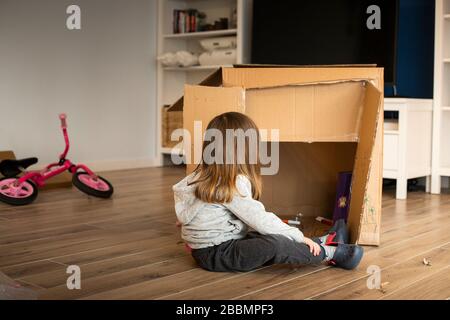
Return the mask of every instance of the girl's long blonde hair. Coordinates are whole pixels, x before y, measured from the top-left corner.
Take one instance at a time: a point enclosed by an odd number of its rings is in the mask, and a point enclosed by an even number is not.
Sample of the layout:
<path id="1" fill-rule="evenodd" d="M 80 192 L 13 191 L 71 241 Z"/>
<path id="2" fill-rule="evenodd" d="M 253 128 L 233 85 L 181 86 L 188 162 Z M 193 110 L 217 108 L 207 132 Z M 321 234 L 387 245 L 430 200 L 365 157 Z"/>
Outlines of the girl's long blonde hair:
<path id="1" fill-rule="evenodd" d="M 243 175 L 248 178 L 251 183 L 252 189 L 252 198 L 259 199 L 262 187 L 258 151 L 260 140 L 259 131 L 255 123 L 246 115 L 236 112 L 227 112 L 215 117 L 208 125 L 207 129 L 214 129 L 221 132 L 223 139 L 223 161 L 210 163 L 205 163 L 205 148 L 216 141 L 204 141 L 202 148 L 202 161 L 195 170 L 195 180 L 190 184 L 196 184 L 195 195 L 198 199 L 208 203 L 227 203 L 232 201 L 233 197 L 237 192 L 236 183 L 238 175 Z M 247 136 L 245 136 L 244 150 L 238 150 L 238 137 L 234 133 L 232 142 L 226 141 L 227 133 L 227 129 L 232 129 L 235 133 L 239 128 L 245 132 L 250 129 L 256 131 L 256 143 L 252 143 L 251 139 Z M 233 148 L 234 154 L 233 161 L 228 161 L 225 159 L 227 152 L 227 146 Z M 239 161 L 238 151 L 245 154 L 245 161 Z M 251 158 L 250 153 L 256 157 L 256 161 L 250 161 Z"/>

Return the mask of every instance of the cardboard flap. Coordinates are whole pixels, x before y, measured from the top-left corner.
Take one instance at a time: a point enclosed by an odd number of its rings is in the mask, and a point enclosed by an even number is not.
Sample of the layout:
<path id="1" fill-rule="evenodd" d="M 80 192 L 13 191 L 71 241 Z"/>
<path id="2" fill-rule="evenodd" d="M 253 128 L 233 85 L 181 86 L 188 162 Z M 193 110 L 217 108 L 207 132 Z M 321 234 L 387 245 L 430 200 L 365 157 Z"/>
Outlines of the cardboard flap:
<path id="1" fill-rule="evenodd" d="M 358 80 L 373 80 L 382 79 L 383 72 L 383 68 L 365 67 L 350 67 L 350 68 L 336 67 L 318 68 L 306 67 L 300 68 L 223 68 L 222 72 L 223 82 L 223 86 L 228 87 L 242 87 L 247 89 L 276 87 L 289 85 L 308 84 L 318 83 L 351 81 Z"/>
<path id="2" fill-rule="evenodd" d="M 354 170 L 353 172 L 352 191 L 348 223 L 352 242 L 356 242 L 358 234 L 362 224 L 371 223 L 370 220 L 376 221 L 376 212 L 372 204 L 371 196 L 368 191 L 368 184 L 370 177 L 370 171 L 373 159 L 373 153 L 377 131 L 379 115 L 382 105 L 382 94 L 372 83 L 367 83 L 362 116 L 359 134 L 359 141 L 356 153 Z"/>
<path id="3" fill-rule="evenodd" d="M 202 146 L 203 134 L 209 122 L 216 116 L 225 112 L 235 111 L 236 112 L 245 113 L 245 91 L 241 88 L 223 88 L 185 85 L 185 102 L 183 116 L 184 128 L 190 132 L 191 142 L 184 138 L 184 150 L 191 150 L 191 159 L 190 163 L 198 164 L 200 160 L 201 150 L 199 154 L 194 154 L 194 139 L 201 139 L 197 145 Z M 194 121 L 201 121 L 202 125 L 201 132 L 194 132 Z"/>
<path id="4" fill-rule="evenodd" d="M 311 142 L 348 142 L 357 141 L 360 117 L 362 112 L 365 89 L 363 81 L 349 81 L 340 83 L 291 86 L 246 90 L 246 114 L 254 120 L 260 129 L 280 129 L 280 141 Z"/>
<path id="5" fill-rule="evenodd" d="M 205 86 L 218 87 L 222 85 L 222 68 L 218 68 L 217 70 L 212 73 L 206 78 L 197 85 Z M 166 110 L 168 111 L 181 111 L 183 110 L 184 100 L 184 96 L 180 98 L 173 104 Z"/>
<path id="6" fill-rule="evenodd" d="M 283 65 L 277 64 L 234 64 L 233 67 L 236 68 L 340 68 L 361 67 L 365 67 L 363 68 L 372 67 L 377 67 L 377 64 L 333 64 L 329 65 L 329 64 L 322 65 L 316 64 L 318 65 L 291 65 L 281 64 Z"/>

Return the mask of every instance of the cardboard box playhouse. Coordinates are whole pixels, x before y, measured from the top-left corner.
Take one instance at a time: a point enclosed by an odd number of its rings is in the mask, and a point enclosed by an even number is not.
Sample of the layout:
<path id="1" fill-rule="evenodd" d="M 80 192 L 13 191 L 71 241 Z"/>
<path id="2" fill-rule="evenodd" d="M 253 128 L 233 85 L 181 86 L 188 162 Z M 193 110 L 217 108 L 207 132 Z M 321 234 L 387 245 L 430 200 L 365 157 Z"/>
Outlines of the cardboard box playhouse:
<path id="1" fill-rule="evenodd" d="M 249 67 L 221 68 L 197 86 L 186 85 L 184 98 L 173 105 L 174 110 L 183 110 L 183 126 L 193 135 L 194 121 L 203 121 L 203 131 L 209 121 L 216 115 L 229 111 L 236 111 L 244 113 L 253 119 L 260 129 L 279 129 L 279 170 L 277 175 L 263 177 L 263 190 L 262 201 L 268 210 L 280 215 L 295 215 L 299 212 L 306 216 L 318 216 L 331 217 L 334 205 L 338 172 L 352 171 L 351 198 L 348 220 L 352 242 L 364 245 L 379 245 L 382 191 L 383 69 L 369 66 L 267 68 Z M 194 163 L 187 166 L 188 173 L 196 167 Z M 185 140 L 185 149 L 190 148 L 193 155 L 193 143 L 188 147 Z"/>

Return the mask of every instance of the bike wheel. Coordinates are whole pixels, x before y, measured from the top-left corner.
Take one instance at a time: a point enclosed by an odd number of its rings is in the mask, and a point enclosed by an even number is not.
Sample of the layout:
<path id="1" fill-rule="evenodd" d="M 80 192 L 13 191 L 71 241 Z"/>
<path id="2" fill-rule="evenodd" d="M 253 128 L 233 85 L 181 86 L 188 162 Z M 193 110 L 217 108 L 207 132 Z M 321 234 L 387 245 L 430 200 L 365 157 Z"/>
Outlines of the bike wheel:
<path id="1" fill-rule="evenodd" d="M 105 179 L 99 176 L 95 177 L 90 176 L 87 172 L 78 172 L 73 175 L 72 182 L 79 190 L 89 195 L 101 198 L 109 198 L 113 193 L 113 186 Z"/>
<path id="2" fill-rule="evenodd" d="M 8 204 L 17 206 L 30 204 L 35 200 L 38 194 L 38 188 L 31 180 L 27 180 L 20 185 L 16 186 L 14 185 L 18 178 L 2 178 L 0 181 L 0 201 L 4 202 Z"/>

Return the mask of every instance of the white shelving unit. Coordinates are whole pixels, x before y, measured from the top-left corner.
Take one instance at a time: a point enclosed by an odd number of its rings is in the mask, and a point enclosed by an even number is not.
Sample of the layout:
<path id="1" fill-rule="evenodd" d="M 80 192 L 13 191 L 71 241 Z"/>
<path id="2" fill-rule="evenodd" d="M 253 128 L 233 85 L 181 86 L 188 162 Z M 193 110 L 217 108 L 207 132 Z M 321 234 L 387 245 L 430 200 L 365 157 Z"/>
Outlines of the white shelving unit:
<path id="1" fill-rule="evenodd" d="M 161 147 L 161 151 L 162 153 L 170 155 L 170 154 L 183 155 L 184 155 L 184 151 L 183 149 L 175 148 L 171 148 Z"/>
<path id="2" fill-rule="evenodd" d="M 436 0 L 435 44 L 434 92 L 433 121 L 433 144 L 432 173 L 431 192 L 437 194 L 441 193 L 441 183 L 443 178 L 448 188 L 448 178 L 450 175 L 450 0 Z"/>
<path id="3" fill-rule="evenodd" d="M 250 63 L 250 51 L 252 16 L 252 0 L 158 0 L 158 55 L 168 52 L 175 52 L 181 50 L 186 50 L 191 52 L 200 53 L 204 51 L 200 46 L 199 40 L 206 38 L 228 36 L 237 36 L 237 58 L 235 64 Z M 174 153 L 183 153 L 182 149 L 174 151 L 170 148 L 163 148 L 161 138 L 161 108 L 165 105 L 171 105 L 182 96 L 185 84 L 197 84 L 221 66 L 196 66 L 183 68 L 173 67 L 165 67 L 160 63 L 158 63 L 157 89 L 158 117 L 157 135 L 158 139 L 158 152 L 161 164 L 165 164 L 164 157 Z M 184 33 L 173 34 L 173 10 L 178 9 L 182 10 L 192 8 L 207 14 L 206 23 L 212 23 L 222 17 L 227 17 L 230 23 L 233 10 L 237 10 L 237 27 L 225 30 Z"/>
<path id="4" fill-rule="evenodd" d="M 166 34 L 162 36 L 166 39 L 179 39 L 196 38 L 215 37 L 236 35 L 238 31 L 237 29 L 230 29 L 226 30 L 209 31 L 197 32 L 186 33 L 170 34 Z"/>
<path id="5" fill-rule="evenodd" d="M 428 193 L 430 188 L 431 168 L 432 128 L 433 102 L 432 99 L 385 98 L 384 103 L 384 110 L 398 113 L 398 120 L 395 121 L 385 120 L 384 127 L 384 139 L 383 178 L 396 179 L 396 199 L 407 199 L 407 180 L 415 178 L 426 177 L 426 189 Z"/>

